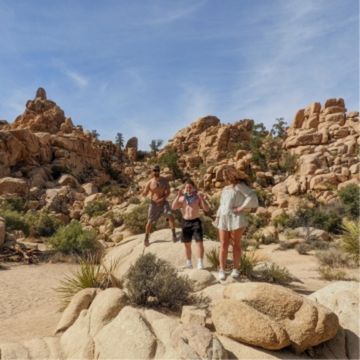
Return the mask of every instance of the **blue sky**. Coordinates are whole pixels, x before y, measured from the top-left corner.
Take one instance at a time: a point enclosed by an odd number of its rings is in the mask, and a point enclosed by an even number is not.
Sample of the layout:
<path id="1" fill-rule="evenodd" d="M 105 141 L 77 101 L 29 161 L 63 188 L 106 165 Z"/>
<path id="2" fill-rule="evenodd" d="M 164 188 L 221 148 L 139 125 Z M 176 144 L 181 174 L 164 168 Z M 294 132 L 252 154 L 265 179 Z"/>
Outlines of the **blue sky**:
<path id="1" fill-rule="evenodd" d="M 11 121 L 23 111 L 26 100 L 32 98 L 39 85 L 45 87 L 49 97 L 58 103 L 76 124 L 81 124 L 87 129 L 97 129 L 103 139 L 114 139 L 116 132 L 122 132 L 126 138 L 138 135 L 141 148 L 147 149 L 151 139 L 161 138 L 167 141 L 178 130 L 188 125 L 198 117 L 210 114 L 217 115 L 225 124 L 245 118 L 252 118 L 270 127 L 277 117 L 284 117 L 289 123 L 298 109 L 314 101 L 323 101 L 331 97 L 344 97 L 348 110 L 359 110 L 359 0 L 351 0 L 111 0 L 94 1 L 76 0 L 0 0 L 0 119 Z"/>

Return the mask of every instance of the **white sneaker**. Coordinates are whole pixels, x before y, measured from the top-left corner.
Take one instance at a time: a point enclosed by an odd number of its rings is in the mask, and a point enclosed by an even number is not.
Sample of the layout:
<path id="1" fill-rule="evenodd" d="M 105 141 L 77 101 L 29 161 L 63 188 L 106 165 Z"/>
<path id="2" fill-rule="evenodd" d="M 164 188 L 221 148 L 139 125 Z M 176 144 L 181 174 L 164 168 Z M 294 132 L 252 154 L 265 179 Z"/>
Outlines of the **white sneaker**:
<path id="1" fill-rule="evenodd" d="M 233 269 L 231 273 L 231 277 L 236 278 L 238 278 L 240 275 L 240 273 L 238 269 Z"/>
<path id="2" fill-rule="evenodd" d="M 198 260 L 197 267 L 197 269 L 202 270 L 200 269 L 204 269 L 204 265 L 202 260 Z"/>
<path id="3" fill-rule="evenodd" d="M 184 267 L 186 269 L 192 269 L 193 267 L 191 261 L 187 261 Z"/>
<path id="4" fill-rule="evenodd" d="M 225 280 L 226 276 L 224 270 L 220 270 L 218 274 L 218 277 L 220 281 L 221 281 Z"/>

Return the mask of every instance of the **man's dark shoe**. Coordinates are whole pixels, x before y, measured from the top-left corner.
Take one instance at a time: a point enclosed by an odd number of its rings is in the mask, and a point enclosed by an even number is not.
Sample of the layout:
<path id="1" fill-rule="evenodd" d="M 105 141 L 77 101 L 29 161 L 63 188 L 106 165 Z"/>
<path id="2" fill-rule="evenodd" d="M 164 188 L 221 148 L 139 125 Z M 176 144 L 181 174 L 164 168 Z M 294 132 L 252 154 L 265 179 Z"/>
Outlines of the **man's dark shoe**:
<path id="1" fill-rule="evenodd" d="M 150 245 L 149 240 L 149 234 L 145 234 L 144 245 L 146 247 L 148 247 Z"/>

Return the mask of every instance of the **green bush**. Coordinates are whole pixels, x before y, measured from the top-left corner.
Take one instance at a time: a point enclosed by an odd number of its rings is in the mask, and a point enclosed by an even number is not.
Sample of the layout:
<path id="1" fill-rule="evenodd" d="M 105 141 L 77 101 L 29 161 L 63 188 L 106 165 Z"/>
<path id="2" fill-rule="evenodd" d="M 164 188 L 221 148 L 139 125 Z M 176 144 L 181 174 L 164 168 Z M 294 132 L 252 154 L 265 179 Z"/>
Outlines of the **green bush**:
<path id="1" fill-rule="evenodd" d="M 291 217 L 285 213 L 277 216 L 272 220 L 274 226 L 283 228 L 312 227 L 324 230 L 332 233 L 339 234 L 341 231 L 341 222 L 342 216 L 337 210 L 330 207 L 325 207 L 321 206 L 312 208 L 304 206 L 297 209 L 295 214 Z"/>
<path id="2" fill-rule="evenodd" d="M 141 203 L 141 201 L 138 197 L 134 196 L 130 198 L 129 197 L 128 203 L 131 204 L 135 204 L 137 205 Z"/>
<path id="3" fill-rule="evenodd" d="M 64 253 L 68 253 L 83 254 L 91 253 L 99 249 L 98 244 L 96 240 L 96 232 L 84 229 L 78 221 L 73 220 L 69 225 L 59 227 L 54 235 L 50 237 L 48 241 L 52 248 L 56 250 Z"/>
<path id="4" fill-rule="evenodd" d="M 182 178 L 183 177 L 183 173 L 178 164 L 179 157 L 175 149 L 169 149 L 159 157 L 158 162 L 160 166 L 164 167 L 168 167 L 172 172 L 174 179 Z"/>
<path id="5" fill-rule="evenodd" d="M 127 188 L 121 187 L 119 185 L 111 184 L 105 184 L 107 185 L 103 185 L 100 189 L 100 193 L 101 192 L 104 194 L 111 196 L 117 196 L 122 197 L 127 192 Z"/>
<path id="6" fill-rule="evenodd" d="M 27 237 L 29 234 L 29 226 L 23 214 L 19 212 L 12 210 L 1 210 L 0 208 L 0 217 L 4 218 L 5 219 L 6 227 L 8 231 L 21 230 Z"/>
<path id="7" fill-rule="evenodd" d="M 96 200 L 89 202 L 85 207 L 84 212 L 90 216 L 92 217 L 94 216 L 98 216 L 104 214 L 107 210 L 108 205 L 106 201 L 100 200 Z"/>
<path id="8" fill-rule="evenodd" d="M 298 155 L 290 153 L 286 151 L 282 153 L 279 164 L 280 170 L 290 175 L 295 173 L 297 169 L 298 165 Z"/>
<path id="9" fill-rule="evenodd" d="M 151 252 L 139 257 L 135 263 L 131 266 L 126 275 L 126 286 L 128 291 L 130 302 L 136 305 L 148 307 L 164 307 L 176 310 L 181 308 L 184 305 L 193 303 L 196 299 L 191 294 L 193 287 L 191 282 L 187 277 L 179 276 L 176 269 L 168 262 L 158 258 Z"/>
<path id="10" fill-rule="evenodd" d="M 259 260 L 256 257 L 255 253 L 253 252 L 248 253 L 248 252 L 243 251 L 241 255 L 240 264 L 240 274 L 244 275 L 250 279 L 252 278 L 253 270 L 254 266 L 258 264 Z"/>
<path id="11" fill-rule="evenodd" d="M 338 193 L 339 196 L 343 204 L 344 204 L 346 215 L 353 218 L 359 218 L 360 214 L 360 199 L 359 186 L 355 184 L 349 184 L 341 189 Z"/>
<path id="12" fill-rule="evenodd" d="M 124 225 L 125 223 L 127 229 L 129 229 L 132 233 L 136 234 L 140 234 L 144 232 L 145 224 L 147 223 L 149 202 L 147 201 L 146 201 L 141 204 L 137 206 L 131 211 L 128 213 L 124 214 Z"/>
<path id="13" fill-rule="evenodd" d="M 258 198 L 259 204 L 259 206 L 263 207 L 267 207 L 271 206 L 273 199 L 273 195 L 267 191 L 266 191 L 262 189 L 257 189 L 256 192 Z"/>
<path id="14" fill-rule="evenodd" d="M 46 237 L 51 236 L 55 233 L 59 225 L 58 221 L 52 217 L 45 211 L 38 211 L 36 212 L 28 212 L 25 216 L 25 221 L 27 222 L 29 229 L 29 235 L 36 237 L 38 236 L 42 236 Z"/>
<path id="15" fill-rule="evenodd" d="M 12 197 L 0 199 L 0 211 L 3 210 L 9 210 L 13 211 L 22 212 L 25 210 L 25 199 L 16 196 L 12 196 Z"/>

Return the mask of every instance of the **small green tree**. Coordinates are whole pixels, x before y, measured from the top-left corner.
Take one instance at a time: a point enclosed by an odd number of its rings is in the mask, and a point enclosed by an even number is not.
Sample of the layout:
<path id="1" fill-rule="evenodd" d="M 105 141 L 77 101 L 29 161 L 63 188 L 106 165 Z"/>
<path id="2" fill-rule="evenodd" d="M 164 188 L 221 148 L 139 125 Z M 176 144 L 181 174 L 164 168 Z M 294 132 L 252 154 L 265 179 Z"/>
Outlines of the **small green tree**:
<path id="1" fill-rule="evenodd" d="M 97 141 L 100 135 L 97 130 L 91 130 L 91 134 Z"/>
<path id="2" fill-rule="evenodd" d="M 282 139 L 286 137 L 287 131 L 286 133 L 287 128 L 287 124 L 283 117 L 279 117 L 281 118 L 276 118 L 276 122 L 275 123 L 272 127 L 271 132 L 272 136 L 275 137 L 282 138 Z"/>
<path id="3" fill-rule="evenodd" d="M 156 155 L 163 143 L 163 140 L 162 139 L 158 139 L 156 140 L 152 140 L 149 146 L 150 146 L 151 151 L 153 155 Z"/>
<path id="4" fill-rule="evenodd" d="M 119 149 L 121 150 L 124 146 L 124 138 L 122 133 L 117 133 L 115 140 L 115 144 L 118 145 Z"/>

